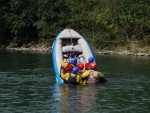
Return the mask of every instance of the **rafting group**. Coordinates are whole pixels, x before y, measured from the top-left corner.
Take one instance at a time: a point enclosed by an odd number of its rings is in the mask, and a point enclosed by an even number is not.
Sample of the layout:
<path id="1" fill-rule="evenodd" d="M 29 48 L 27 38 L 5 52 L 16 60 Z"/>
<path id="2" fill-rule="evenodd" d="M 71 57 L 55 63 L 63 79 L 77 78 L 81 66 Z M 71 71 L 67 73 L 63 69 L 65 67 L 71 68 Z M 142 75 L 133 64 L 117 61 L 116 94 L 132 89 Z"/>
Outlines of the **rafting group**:
<path id="1" fill-rule="evenodd" d="M 64 83 L 69 84 L 81 84 L 83 85 L 88 84 L 92 84 L 105 83 L 106 81 L 104 77 L 104 74 L 98 71 L 97 70 L 97 66 L 95 62 L 95 58 L 94 57 L 90 57 L 88 58 L 88 62 L 84 64 L 79 62 L 79 59 L 77 57 L 74 57 L 70 58 L 70 59 L 66 61 L 62 61 L 61 64 L 61 73 L 60 75 L 61 77 L 64 81 Z"/>
<path id="2" fill-rule="evenodd" d="M 98 71 L 96 60 L 95 58 L 91 47 L 84 37 L 79 34 L 79 33 L 72 29 L 65 29 L 59 33 L 53 43 L 52 48 L 52 57 L 55 75 L 57 85 L 58 84 L 64 84 L 62 83 L 71 84 L 83 84 L 81 85 L 90 84 L 105 83 L 106 81 L 104 77 L 104 74 Z"/>

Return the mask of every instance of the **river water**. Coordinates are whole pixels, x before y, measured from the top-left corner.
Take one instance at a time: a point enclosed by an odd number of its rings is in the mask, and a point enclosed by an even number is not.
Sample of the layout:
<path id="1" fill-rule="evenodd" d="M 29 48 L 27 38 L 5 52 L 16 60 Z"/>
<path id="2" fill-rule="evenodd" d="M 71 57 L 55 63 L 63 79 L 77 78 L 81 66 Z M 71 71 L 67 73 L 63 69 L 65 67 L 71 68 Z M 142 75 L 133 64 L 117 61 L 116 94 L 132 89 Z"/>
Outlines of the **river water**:
<path id="1" fill-rule="evenodd" d="M 51 54 L 47 53 L 41 53 L 19 52 L 12 52 L 0 51 L 0 113 L 63 113 L 150 113 L 150 58 L 148 57 L 117 56 L 96 55 L 96 58 L 99 70 L 104 73 L 108 82 L 103 85 L 88 85 L 84 86 L 76 85 L 63 85 L 59 86 L 55 84 L 55 80 L 52 62 Z"/>

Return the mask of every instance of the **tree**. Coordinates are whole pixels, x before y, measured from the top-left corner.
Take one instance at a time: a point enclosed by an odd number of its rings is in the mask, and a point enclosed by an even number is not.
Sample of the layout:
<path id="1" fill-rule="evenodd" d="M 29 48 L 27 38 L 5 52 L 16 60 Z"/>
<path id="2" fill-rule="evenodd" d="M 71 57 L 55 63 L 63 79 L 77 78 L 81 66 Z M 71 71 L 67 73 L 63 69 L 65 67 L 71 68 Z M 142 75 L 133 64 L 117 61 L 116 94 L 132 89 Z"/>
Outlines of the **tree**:
<path id="1" fill-rule="evenodd" d="M 0 45 L 4 45 L 3 44 L 5 45 L 8 41 L 9 34 L 8 31 L 8 26 L 6 24 L 5 18 L 5 14 L 7 10 L 9 0 L 5 1 L 6 0 L 1 0 L 0 3 L 0 13 L 1 11 L 0 16 Z"/>

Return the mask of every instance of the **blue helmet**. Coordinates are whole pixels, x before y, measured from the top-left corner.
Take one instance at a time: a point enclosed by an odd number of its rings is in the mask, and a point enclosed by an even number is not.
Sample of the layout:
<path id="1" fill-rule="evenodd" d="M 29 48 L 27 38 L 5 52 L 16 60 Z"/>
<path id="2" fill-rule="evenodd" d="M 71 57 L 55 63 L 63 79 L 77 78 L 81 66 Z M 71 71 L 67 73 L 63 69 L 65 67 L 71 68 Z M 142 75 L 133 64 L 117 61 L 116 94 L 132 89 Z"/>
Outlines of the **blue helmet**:
<path id="1" fill-rule="evenodd" d="M 88 60 L 89 62 L 93 62 L 94 61 L 94 57 L 89 57 Z"/>
<path id="2" fill-rule="evenodd" d="M 72 58 L 71 61 L 72 64 L 76 64 L 77 62 L 77 58 Z"/>
<path id="3" fill-rule="evenodd" d="M 78 67 L 74 67 L 72 70 L 72 73 L 76 74 L 78 71 L 79 70 Z"/>

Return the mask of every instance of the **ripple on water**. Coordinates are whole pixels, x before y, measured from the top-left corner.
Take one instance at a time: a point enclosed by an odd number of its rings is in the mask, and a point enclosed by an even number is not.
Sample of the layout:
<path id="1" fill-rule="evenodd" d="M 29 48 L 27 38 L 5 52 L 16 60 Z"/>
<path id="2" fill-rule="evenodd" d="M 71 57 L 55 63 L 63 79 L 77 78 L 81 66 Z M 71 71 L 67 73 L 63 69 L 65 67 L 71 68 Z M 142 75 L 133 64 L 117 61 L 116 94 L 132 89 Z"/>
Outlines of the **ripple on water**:
<path id="1" fill-rule="evenodd" d="M 108 82 L 103 85 L 99 85 L 91 86 L 93 85 L 81 86 L 64 85 L 57 87 L 54 86 L 55 82 L 54 72 L 52 67 L 51 59 L 49 55 L 45 57 L 45 55 L 37 54 L 15 54 L 9 53 L 5 59 L 0 61 L 0 72 L 0 80 L 0 112 L 3 113 L 27 112 L 40 113 L 45 113 L 49 112 L 56 113 L 81 113 L 117 113 L 149 113 L 150 103 L 150 96 L 149 98 L 150 91 L 149 82 L 150 84 L 149 73 L 149 59 L 142 59 L 134 57 L 111 57 L 103 56 L 105 57 L 98 56 L 96 60 L 100 66 L 101 71 L 104 73 Z M 0 54 L 2 56 L 5 54 Z"/>
<path id="2" fill-rule="evenodd" d="M 36 69 L 23 69 L 17 70 L 13 72 L 0 72 L 0 98 L 0 112 L 4 113 L 19 112 L 31 112 L 33 111 L 39 113 L 37 112 L 42 112 L 42 108 L 49 110 L 47 109 L 49 109 L 50 95 L 50 93 L 49 92 L 51 87 L 49 87 L 50 85 L 49 81 L 52 80 L 51 82 L 52 85 L 55 81 L 55 79 L 51 76 L 49 74 L 49 70 L 51 69 L 45 68 L 38 68 Z M 41 70 L 41 74 L 40 72 Z"/>

